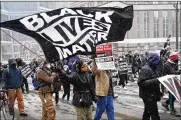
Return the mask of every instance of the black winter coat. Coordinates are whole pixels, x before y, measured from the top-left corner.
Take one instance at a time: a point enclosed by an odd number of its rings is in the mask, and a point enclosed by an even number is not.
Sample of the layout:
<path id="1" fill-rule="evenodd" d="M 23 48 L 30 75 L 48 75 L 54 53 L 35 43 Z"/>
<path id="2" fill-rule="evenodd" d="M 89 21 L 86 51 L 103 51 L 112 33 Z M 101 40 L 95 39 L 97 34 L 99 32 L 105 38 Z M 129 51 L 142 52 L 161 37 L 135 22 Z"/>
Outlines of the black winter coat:
<path id="1" fill-rule="evenodd" d="M 72 73 L 71 75 L 67 75 L 69 82 L 74 86 L 73 90 L 74 88 L 73 97 L 73 105 L 77 107 L 88 107 L 92 105 L 92 101 L 96 101 L 96 97 L 94 88 L 93 83 L 92 76 L 88 73 L 90 72 L 82 72 L 80 73 Z"/>
<path id="2" fill-rule="evenodd" d="M 139 88 L 139 94 L 140 98 L 150 101 L 160 101 L 161 98 L 160 85 L 159 81 L 157 80 L 157 76 L 156 72 L 153 71 L 150 66 L 146 64 L 141 70 L 139 74 L 138 82 Z"/>
<path id="3" fill-rule="evenodd" d="M 178 70 L 178 68 L 177 64 L 170 62 L 172 61 L 167 61 L 164 65 L 164 75 L 168 75 L 173 74 L 177 75 L 181 74 L 181 70 Z"/>

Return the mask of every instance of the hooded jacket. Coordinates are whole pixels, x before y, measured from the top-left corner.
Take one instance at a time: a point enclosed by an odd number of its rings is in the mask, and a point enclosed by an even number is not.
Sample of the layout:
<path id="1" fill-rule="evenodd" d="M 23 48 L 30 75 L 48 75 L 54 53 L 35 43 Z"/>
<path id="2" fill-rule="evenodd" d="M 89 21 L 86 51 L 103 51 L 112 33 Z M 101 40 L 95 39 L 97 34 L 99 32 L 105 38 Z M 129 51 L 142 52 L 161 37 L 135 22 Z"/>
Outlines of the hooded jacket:
<path id="1" fill-rule="evenodd" d="M 173 74 L 177 75 L 181 74 L 181 73 L 180 69 L 179 71 L 178 68 L 177 64 L 172 61 L 173 60 L 168 59 L 166 63 L 164 65 L 164 75 L 168 75 Z"/>
<path id="2" fill-rule="evenodd" d="M 138 82 L 139 88 L 139 94 L 140 98 L 150 101 L 160 101 L 161 97 L 160 87 L 160 83 L 158 82 L 157 77 L 156 71 L 154 71 L 147 63 L 141 70 L 139 74 Z"/>
<path id="3" fill-rule="evenodd" d="M 92 105 L 92 101 L 96 101 L 95 90 L 94 92 L 93 81 L 91 75 L 90 76 L 89 72 L 75 72 L 70 75 L 66 75 L 66 76 L 64 80 L 65 80 L 67 76 L 69 83 L 73 85 L 74 86 L 73 91 L 74 95 L 73 96 L 73 105 L 77 107 L 88 107 Z M 85 102 L 82 102 L 83 101 Z"/>
<path id="4" fill-rule="evenodd" d="M 16 89 L 21 87 L 22 79 L 23 79 L 22 76 L 20 69 L 16 68 L 16 66 L 12 66 L 12 64 L 13 60 L 11 59 L 9 59 L 8 62 L 8 68 L 3 71 L 3 75 L 2 75 L 4 87 L 7 89 Z"/>

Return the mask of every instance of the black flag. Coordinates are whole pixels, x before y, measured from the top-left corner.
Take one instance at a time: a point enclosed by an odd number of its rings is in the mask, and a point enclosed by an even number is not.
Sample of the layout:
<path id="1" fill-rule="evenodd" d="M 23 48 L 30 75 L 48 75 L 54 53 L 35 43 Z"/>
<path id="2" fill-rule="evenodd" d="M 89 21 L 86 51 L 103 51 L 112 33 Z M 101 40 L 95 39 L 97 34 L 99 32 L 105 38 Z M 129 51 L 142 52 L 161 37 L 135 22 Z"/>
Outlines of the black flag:
<path id="1" fill-rule="evenodd" d="M 124 40 L 125 35 L 127 31 L 131 29 L 133 20 L 133 6 L 128 6 L 124 8 L 110 8 L 106 7 L 98 8 L 64 8 L 58 9 L 51 11 L 39 13 L 31 15 L 18 19 L 4 22 L 0 23 L 0 27 L 6 28 L 15 31 L 19 32 L 34 38 L 39 44 L 42 48 L 46 58 L 50 63 L 65 59 L 78 54 L 88 55 L 89 54 L 95 53 L 95 45 L 107 42 L 111 42 L 120 41 Z"/>

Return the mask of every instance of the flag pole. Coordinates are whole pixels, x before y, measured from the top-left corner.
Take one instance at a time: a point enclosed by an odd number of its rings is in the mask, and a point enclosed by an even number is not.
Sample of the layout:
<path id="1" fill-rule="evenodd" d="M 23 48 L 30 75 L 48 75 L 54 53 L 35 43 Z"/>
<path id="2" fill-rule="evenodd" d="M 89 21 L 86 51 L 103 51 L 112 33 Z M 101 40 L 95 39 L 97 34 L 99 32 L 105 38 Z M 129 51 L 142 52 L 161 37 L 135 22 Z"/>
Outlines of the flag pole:
<path id="1" fill-rule="evenodd" d="M 15 41 L 17 42 L 25 48 L 37 56 L 43 60 L 45 60 L 45 59 L 38 55 L 27 47 L 14 38 L 3 30 L 1 28 L 1 32 L 2 31 L 11 38 Z"/>

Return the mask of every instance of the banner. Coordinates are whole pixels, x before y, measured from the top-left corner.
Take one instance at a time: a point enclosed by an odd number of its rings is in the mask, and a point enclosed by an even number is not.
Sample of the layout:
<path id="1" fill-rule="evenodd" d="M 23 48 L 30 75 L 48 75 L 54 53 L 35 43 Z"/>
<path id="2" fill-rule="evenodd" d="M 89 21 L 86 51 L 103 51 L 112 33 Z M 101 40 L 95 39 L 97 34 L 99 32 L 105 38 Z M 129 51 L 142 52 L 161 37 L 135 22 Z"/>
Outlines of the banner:
<path id="1" fill-rule="evenodd" d="M 95 58 L 95 59 L 98 69 L 105 70 L 115 70 L 116 68 L 115 69 L 114 57 L 112 56 L 113 48 L 112 44 L 100 44 L 102 45 L 98 45 L 96 48 L 96 54 L 97 58 Z"/>
<path id="2" fill-rule="evenodd" d="M 179 75 L 166 75 L 166 76 L 158 78 L 158 79 L 161 83 L 162 85 L 163 83 L 164 87 L 166 87 L 169 92 L 175 97 L 177 101 L 181 103 L 181 83 L 180 78 L 181 76 Z"/>
<path id="3" fill-rule="evenodd" d="M 133 20 L 133 6 L 128 6 L 124 8 L 99 7 L 93 8 L 63 8 L 50 11 L 46 12 L 43 12 L 31 15 L 18 19 L 4 22 L 0 23 L 0 27 L 16 31 L 29 36 L 33 38 L 38 42 L 42 49 L 44 53 L 46 58 L 50 63 L 69 58 L 78 54 L 86 55 L 90 55 L 96 51 L 96 45 L 107 42 L 111 42 L 120 41 L 124 40 L 125 35 L 127 31 L 131 29 Z"/>
<path id="4" fill-rule="evenodd" d="M 21 69 L 21 72 L 24 77 L 27 78 L 31 75 L 32 71 L 30 67 L 30 65 L 26 64 L 28 65 L 24 65 Z"/>

